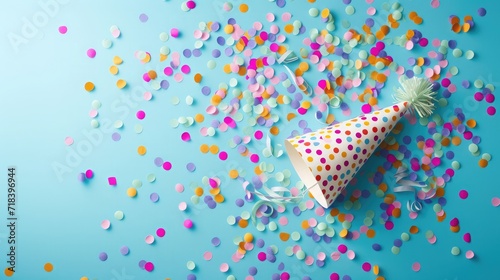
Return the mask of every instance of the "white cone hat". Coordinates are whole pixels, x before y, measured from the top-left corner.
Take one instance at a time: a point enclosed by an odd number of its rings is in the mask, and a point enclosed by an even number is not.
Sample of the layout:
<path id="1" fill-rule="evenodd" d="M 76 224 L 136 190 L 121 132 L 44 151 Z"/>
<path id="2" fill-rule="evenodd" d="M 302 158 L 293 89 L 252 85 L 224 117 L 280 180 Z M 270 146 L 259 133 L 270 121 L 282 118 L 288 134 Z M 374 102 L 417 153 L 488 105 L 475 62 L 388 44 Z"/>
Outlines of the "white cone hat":
<path id="1" fill-rule="evenodd" d="M 285 140 L 285 146 L 291 162 L 302 181 L 320 205 L 326 208 L 330 206 L 376 149 L 394 127 L 409 107 L 409 102 L 404 101 L 372 113 L 358 117 L 303 135 Z"/>

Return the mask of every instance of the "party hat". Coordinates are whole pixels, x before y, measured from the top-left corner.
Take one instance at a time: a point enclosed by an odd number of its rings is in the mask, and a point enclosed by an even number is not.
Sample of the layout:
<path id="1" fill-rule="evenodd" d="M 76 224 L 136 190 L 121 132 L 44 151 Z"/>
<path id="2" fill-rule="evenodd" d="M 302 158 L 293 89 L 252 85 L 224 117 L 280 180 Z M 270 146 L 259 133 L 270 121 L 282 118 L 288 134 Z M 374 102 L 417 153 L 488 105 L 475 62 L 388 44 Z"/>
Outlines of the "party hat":
<path id="1" fill-rule="evenodd" d="M 431 115 L 434 108 L 434 94 L 431 83 L 424 79 L 418 78 L 412 78 L 401 82 L 402 87 L 397 90 L 394 96 L 398 103 L 375 112 L 358 117 L 309 133 L 285 140 L 285 145 L 288 155 L 295 169 L 303 183 L 320 205 L 326 208 L 330 206 L 376 149 L 408 110 L 412 112 L 416 111 L 421 117 Z"/>

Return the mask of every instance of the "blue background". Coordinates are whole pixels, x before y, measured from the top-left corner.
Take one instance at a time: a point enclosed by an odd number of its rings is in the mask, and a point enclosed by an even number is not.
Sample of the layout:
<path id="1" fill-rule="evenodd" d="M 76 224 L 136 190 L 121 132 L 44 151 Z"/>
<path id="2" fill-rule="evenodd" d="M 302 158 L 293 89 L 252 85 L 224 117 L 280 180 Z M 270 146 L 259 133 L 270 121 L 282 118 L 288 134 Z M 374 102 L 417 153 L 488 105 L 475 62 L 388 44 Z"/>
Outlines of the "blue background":
<path id="1" fill-rule="evenodd" d="M 465 89 L 459 84 L 465 79 L 472 81 L 478 79 L 498 87 L 499 73 L 497 15 L 500 10 L 498 1 L 442 1 L 440 8 L 433 9 L 428 1 L 402 1 L 404 18 L 414 9 L 425 21 L 418 27 L 406 19 L 388 38 L 403 34 L 408 28 L 420 29 L 426 38 L 455 39 L 462 50 L 473 49 L 477 56 L 472 60 L 448 56 L 451 65 L 457 66 L 461 72 L 451 79 L 459 89 L 449 100 L 449 105 L 435 112 L 447 119 L 455 108 L 461 108 L 468 118 L 475 118 L 479 125 L 472 131 L 481 137 L 480 150 L 494 156 L 487 169 L 478 168 L 477 159 L 468 152 L 468 141 L 451 149 L 462 166 L 446 187 L 446 221 L 439 223 L 432 208 L 434 201 L 423 209 L 416 220 L 410 220 L 403 206 L 401 218 L 394 220 L 395 228 L 388 232 L 378 221 L 381 199 L 372 194 L 368 199 L 361 199 L 361 210 L 346 210 L 340 202 L 335 204 L 342 212 L 354 214 L 353 230 L 358 230 L 368 209 L 376 212 L 373 227 L 378 234 L 372 240 L 362 234 L 358 240 L 345 240 L 336 235 L 330 244 L 313 242 L 300 227 L 301 220 L 312 218 L 325 221 L 311 211 L 304 212 L 298 217 L 291 212 L 291 205 L 284 214 L 290 222 L 276 231 L 259 232 L 251 225 L 244 229 L 226 224 L 226 218 L 252 209 L 253 202 L 238 208 L 233 201 L 244 196 L 240 183 L 228 178 L 228 171 L 235 168 L 246 171 L 246 179 L 251 179 L 255 165 L 228 147 L 227 142 L 235 135 L 243 135 L 246 119 L 235 129 L 212 138 L 199 135 L 199 129 L 209 124 L 212 118 L 207 116 L 205 122 L 189 128 L 171 128 L 169 120 L 202 112 L 211 100 L 201 94 L 201 86 L 191 82 L 195 72 L 203 73 L 203 84 L 211 87 L 213 93 L 220 83 L 236 77 L 242 90 L 248 84 L 241 76 L 223 74 L 222 66 L 233 58 L 221 55 L 213 72 L 206 65 L 218 35 L 226 36 L 221 30 L 206 43 L 201 57 L 181 58 L 181 64 L 189 64 L 193 70 L 180 84 L 171 79 L 169 90 L 154 92 L 154 100 L 137 102 L 119 113 L 110 106 L 122 95 L 147 88 L 141 77 L 149 69 L 162 69 L 167 64 L 158 63 L 158 51 L 162 44 L 177 52 L 194 48 L 193 32 L 201 21 L 219 21 L 224 25 L 231 16 L 246 31 L 254 21 L 261 21 L 267 31 L 270 25 L 265 18 L 267 11 L 276 14 L 276 22 L 282 29 L 281 13 L 288 11 L 307 27 L 306 33 L 298 36 L 285 34 L 290 48 L 298 51 L 311 28 L 323 28 L 324 24 L 308 15 L 309 7 L 330 8 L 334 13 L 337 28 L 332 35 L 343 37 L 342 19 L 350 20 L 352 28 L 361 29 L 369 4 L 353 1 L 357 13 L 347 17 L 343 1 L 288 1 L 282 10 L 270 1 L 249 1 L 249 13 L 243 14 L 238 11 L 239 1 L 232 1 L 234 9 L 228 13 L 221 10 L 222 1 L 198 1 L 195 9 L 187 13 L 180 11 L 181 1 L 69 1 L 58 3 L 58 10 L 17 50 L 9 41 L 9 34 L 21 34 L 24 21 L 43 11 L 40 1 L 4 2 L 0 5 L 1 118 L 0 179 L 0 206 L 7 200 L 7 166 L 16 166 L 18 183 L 17 273 L 9 279 L 79 279 L 84 276 L 94 279 L 183 279 L 192 272 L 200 279 L 223 279 L 232 274 L 238 279 L 245 279 L 251 266 L 259 268 L 255 279 L 271 279 L 272 273 L 279 273 L 278 264 L 282 261 L 293 279 L 327 279 L 332 272 L 355 279 L 376 279 L 375 274 L 361 270 L 361 263 L 378 264 L 385 279 L 472 279 L 497 277 L 499 241 L 498 208 L 492 207 L 491 198 L 500 195 L 498 188 L 498 115 L 487 116 L 485 103 L 472 100 L 473 88 Z M 123 120 L 122 140 L 115 143 L 107 133 L 82 160 L 59 178 L 52 168 L 55 163 L 65 164 L 68 151 L 64 138 L 71 135 L 78 142 L 86 139 L 85 132 L 92 131 L 88 113 L 95 98 L 103 103 L 98 119 Z M 190 184 L 201 184 L 202 176 L 219 176 L 226 201 L 212 210 L 202 202 L 194 206 L 190 201 L 193 191 Z M 306 120 L 312 130 L 323 127 L 314 118 L 313 110 L 289 123 L 284 118 L 293 108 L 280 107 L 280 133 L 272 142 L 280 143 L 298 127 L 298 120 Z M 250 232 L 266 242 L 265 248 L 250 250 L 241 262 L 233 263 L 230 258 L 237 248 L 232 239 Z M 298 244 L 313 258 L 321 251 L 327 254 L 325 267 L 308 266 L 294 256 L 284 255 L 285 248 Z M 363 168 L 353 189 L 374 189 L 368 180 L 386 159 L 374 156 Z M 448 18 L 452 13 L 461 17 L 471 13 L 477 25 L 470 33 L 453 34 Z M 401 65 L 408 67 L 406 60 L 410 57 L 425 56 L 433 47 L 429 44 L 428 48 L 409 51 L 394 45 L 387 45 L 388 52 Z M 108 71 L 116 54 L 124 60 L 119 77 L 128 81 L 128 86 L 123 93 L 116 89 L 115 79 Z M 404 243 L 398 256 L 391 253 L 392 242 L 412 225 L 418 225 L 420 232 Z M 201 143 L 215 144 L 229 153 L 229 159 L 223 163 L 215 155 L 199 153 Z M 351 261 L 344 256 L 336 262 L 328 257 L 341 242 L 356 251 L 356 258 Z M 398 76 L 392 73 L 379 98 L 380 107 L 392 104 L 390 96 Z M 256 255 L 270 245 L 279 247 L 276 263 L 258 262 Z M 410 125 L 404 119 L 405 129 L 397 138 L 400 143 L 403 135 L 428 137 L 425 126 Z M 111 39 L 109 27 L 116 24 L 123 33 L 110 49 L 101 48 L 101 39 Z M 173 27 L 181 29 L 182 37 L 162 43 L 157 36 Z M 155 233 L 157 227 L 164 227 L 168 234 L 151 245 L 144 244 L 144 236 Z M 286 157 L 267 159 L 261 156 L 261 160 L 273 163 L 277 170 L 293 169 Z M 134 179 L 142 180 L 143 184 L 134 200 L 126 196 L 126 190 Z M 133 56 L 137 50 L 149 51 L 153 56 L 152 63 L 142 65 Z M 7 233 L 5 226 L 0 226 L 0 263 L 4 264 Z M 152 164 L 157 155 L 172 162 L 174 166 L 169 173 Z M 302 233 L 302 240 L 282 242 L 277 235 L 281 231 Z M 388 14 L 380 8 L 385 2 L 374 1 L 376 23 L 385 21 Z M 91 168 L 96 176 L 85 185 L 77 180 L 77 174 Z M 326 75 L 311 70 L 303 76 L 313 86 Z M 461 232 L 453 233 L 448 229 L 451 217 L 460 218 Z M 155 270 L 149 273 L 139 268 L 138 263 L 142 259 L 154 262 Z M 361 103 L 347 100 L 352 111 L 351 118 L 360 114 Z M 433 245 L 428 243 L 423 234 L 431 229 L 439 240 Z M 248 147 L 254 152 L 260 152 L 265 146 L 264 142 L 253 141 Z M 89 94 L 82 88 L 86 81 L 94 81 L 97 89 Z M 195 222 L 195 229 L 187 230 L 181 225 L 187 217 Z M 101 229 L 100 222 L 107 218 L 113 224 L 108 232 Z M 189 131 L 193 139 L 188 143 L 180 141 L 182 131 Z M 117 221 L 112 215 L 117 209 L 125 212 L 125 220 Z M 138 156 L 136 150 L 140 144 L 149 148 L 145 157 Z M 188 93 L 196 99 L 194 106 L 187 106 L 183 100 Z M 140 109 L 147 113 L 146 119 L 138 122 L 134 113 Z M 118 187 L 108 187 L 108 176 L 117 176 Z M 190 210 L 183 213 L 176 208 L 181 201 L 186 201 Z M 128 256 L 119 255 L 119 247 L 126 245 L 132 250 Z M 226 262 L 232 267 L 228 273 L 219 272 L 219 264 Z M 85 55 L 88 48 L 97 49 L 96 59 L 90 59 Z M 185 165 L 190 162 L 197 164 L 195 173 L 186 172 Z M 173 190 L 176 183 L 182 183 L 186 189 L 181 195 Z M 159 203 L 152 203 L 148 197 L 154 191 L 160 195 Z M 457 196 L 460 189 L 469 191 L 469 199 L 463 200 Z M 198 265 L 195 271 L 189 271 L 185 265 L 190 259 Z M 212 251 L 214 258 L 210 261 L 202 260 L 204 251 Z M 212 247 L 211 239 L 216 236 L 223 240 L 219 247 Z M 57 30 L 60 25 L 68 25 L 69 32 L 62 36 Z M 471 261 L 465 258 L 466 250 L 473 250 L 477 256 Z M 144 126 L 143 134 L 136 134 L 132 128 L 139 123 Z M 461 239 L 466 231 L 473 235 L 469 245 Z M 458 257 L 449 252 L 454 245 L 463 251 Z M 477 9 L 482 6 L 488 11 L 485 17 L 478 17 Z M 411 194 L 398 194 L 397 199 L 404 204 Z M 55 266 L 49 274 L 42 267 L 48 261 Z M 147 183 L 146 176 L 152 172 L 156 175 L 155 183 Z M 370 246 L 375 242 L 382 245 L 382 251 L 376 253 Z M 336 108 L 333 112 L 338 120 L 348 119 Z M 170 101 L 172 96 L 180 97 L 181 103 L 174 107 Z M 98 253 L 108 252 L 108 261 L 100 262 Z M 392 171 L 383 179 L 393 188 Z M 420 272 L 411 271 L 411 264 L 421 262 Z M 0 208 L 1 224 L 6 218 L 6 206 Z M 138 19 L 142 12 L 150 17 L 145 24 Z M 342 227 L 337 221 L 333 226 L 338 234 Z M 413 141 L 414 157 L 420 152 Z M 292 185 L 299 179 L 292 171 Z M 274 65 L 276 72 L 284 71 L 281 66 Z M 284 93 L 286 89 L 278 85 L 276 89 Z"/>

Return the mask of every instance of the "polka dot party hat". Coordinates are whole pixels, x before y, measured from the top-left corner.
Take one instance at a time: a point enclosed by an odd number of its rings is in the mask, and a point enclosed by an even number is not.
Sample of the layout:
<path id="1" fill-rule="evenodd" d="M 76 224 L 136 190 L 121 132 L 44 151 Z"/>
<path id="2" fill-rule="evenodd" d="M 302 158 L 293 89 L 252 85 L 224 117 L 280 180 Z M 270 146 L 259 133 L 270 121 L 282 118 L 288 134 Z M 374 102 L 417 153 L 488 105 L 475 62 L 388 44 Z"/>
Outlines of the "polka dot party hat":
<path id="1" fill-rule="evenodd" d="M 376 149 L 407 111 L 416 112 L 422 117 L 431 115 L 434 108 L 434 94 L 431 83 L 423 78 L 414 78 L 401 81 L 402 88 L 397 89 L 394 98 L 398 103 L 375 112 L 361 116 L 299 136 L 285 140 L 285 145 L 288 155 L 296 171 L 306 187 L 320 205 L 326 208 L 330 206 Z"/>

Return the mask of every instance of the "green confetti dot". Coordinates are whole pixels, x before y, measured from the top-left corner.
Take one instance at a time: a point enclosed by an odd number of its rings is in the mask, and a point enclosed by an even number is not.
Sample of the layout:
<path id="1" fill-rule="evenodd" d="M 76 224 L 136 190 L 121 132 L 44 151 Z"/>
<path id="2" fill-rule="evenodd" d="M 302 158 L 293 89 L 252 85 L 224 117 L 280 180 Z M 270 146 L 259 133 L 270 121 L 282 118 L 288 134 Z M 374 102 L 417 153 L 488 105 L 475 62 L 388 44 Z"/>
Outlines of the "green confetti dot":
<path id="1" fill-rule="evenodd" d="M 268 225 L 269 230 L 274 231 L 278 229 L 276 228 L 278 228 L 276 223 L 274 222 L 270 222 Z"/>
<path id="2" fill-rule="evenodd" d="M 187 262 L 186 267 L 190 270 L 194 270 L 196 266 L 196 264 L 192 261 L 191 260 Z"/>
<path id="3" fill-rule="evenodd" d="M 228 216 L 227 219 L 227 223 L 230 225 L 234 225 L 236 222 L 236 218 L 233 216 Z"/>
<path id="4" fill-rule="evenodd" d="M 455 246 L 453 248 L 452 246 L 451 253 L 451 254 L 455 256 L 459 255 L 461 251 L 460 248 L 459 248 Z"/>
<path id="5" fill-rule="evenodd" d="M 411 236 L 407 233 L 405 232 L 401 234 L 401 239 L 404 241 L 409 241 L 410 237 Z"/>
<path id="6" fill-rule="evenodd" d="M 434 234 L 431 230 L 427 230 L 429 231 L 426 231 L 425 236 L 428 240 L 429 239 L 433 237 L 434 235 Z"/>
<path id="7" fill-rule="evenodd" d="M 292 256 L 293 254 L 293 247 L 289 247 L 291 246 L 285 248 L 285 254 L 288 256 Z"/>
<path id="8" fill-rule="evenodd" d="M 309 9 L 309 15 L 312 17 L 317 17 L 319 14 L 319 10 L 316 8 L 313 8 Z"/>
<path id="9" fill-rule="evenodd" d="M 470 60 L 474 58 L 475 54 L 472 50 L 469 50 L 465 52 L 465 55 L 466 59 Z"/>
<path id="10" fill-rule="evenodd" d="M 391 248 L 391 252 L 396 255 L 400 253 L 400 248 L 395 246 L 394 246 Z"/>
<path id="11" fill-rule="evenodd" d="M 210 69 L 214 69 L 216 66 L 216 62 L 213 60 L 209 60 L 207 63 L 207 67 Z"/>
<path id="12" fill-rule="evenodd" d="M 453 161 L 452 164 L 451 163 L 453 169 L 456 170 L 460 169 L 461 165 L 458 161 Z"/>
<path id="13" fill-rule="evenodd" d="M 296 255 L 297 259 L 301 260 L 305 259 L 305 255 L 306 256 L 304 251 L 302 250 L 298 250 L 295 255 Z"/>
<path id="14" fill-rule="evenodd" d="M 347 7 L 346 5 L 345 11 L 347 15 L 353 15 L 355 12 L 355 8 L 353 6 L 349 5 Z"/>
<path id="15" fill-rule="evenodd" d="M 299 232 L 292 232 L 291 237 L 293 241 L 297 241 L 300 240 L 301 236 Z"/>
<path id="16" fill-rule="evenodd" d="M 491 155 L 489 153 L 485 153 L 482 155 L 482 159 L 487 160 L 485 161 L 490 161 L 491 159 Z"/>
<path id="17" fill-rule="evenodd" d="M 476 144 L 472 143 L 471 143 L 468 148 L 470 149 L 468 150 L 472 153 L 477 153 L 479 148 Z"/>
<path id="18" fill-rule="evenodd" d="M 482 80 L 477 79 L 477 80 L 474 81 L 474 86 L 478 89 L 479 89 L 483 88 L 484 84 Z"/>

